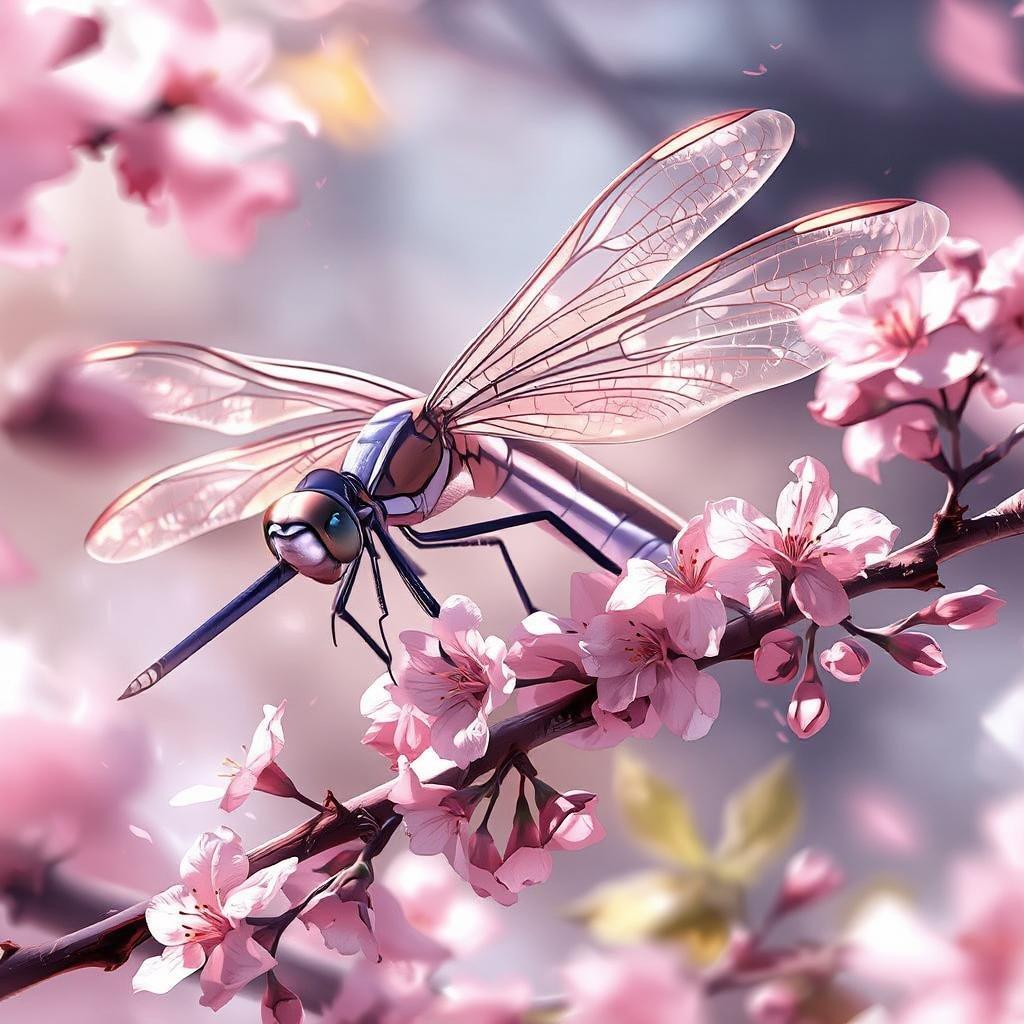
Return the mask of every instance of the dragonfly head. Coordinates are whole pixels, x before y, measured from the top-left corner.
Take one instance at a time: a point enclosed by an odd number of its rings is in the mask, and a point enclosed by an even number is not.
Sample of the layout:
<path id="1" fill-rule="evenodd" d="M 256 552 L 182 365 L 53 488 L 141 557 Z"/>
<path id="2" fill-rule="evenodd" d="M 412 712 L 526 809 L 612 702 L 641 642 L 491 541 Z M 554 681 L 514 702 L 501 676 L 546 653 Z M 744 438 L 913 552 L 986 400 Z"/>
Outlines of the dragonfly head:
<path id="1" fill-rule="evenodd" d="M 307 476 L 296 490 L 280 498 L 267 509 L 263 522 L 265 540 L 274 555 L 294 568 L 300 573 L 319 582 L 330 584 L 339 581 L 346 566 L 359 558 L 363 547 L 363 526 L 353 506 L 352 490 L 343 475 L 325 470 L 317 470 Z"/>

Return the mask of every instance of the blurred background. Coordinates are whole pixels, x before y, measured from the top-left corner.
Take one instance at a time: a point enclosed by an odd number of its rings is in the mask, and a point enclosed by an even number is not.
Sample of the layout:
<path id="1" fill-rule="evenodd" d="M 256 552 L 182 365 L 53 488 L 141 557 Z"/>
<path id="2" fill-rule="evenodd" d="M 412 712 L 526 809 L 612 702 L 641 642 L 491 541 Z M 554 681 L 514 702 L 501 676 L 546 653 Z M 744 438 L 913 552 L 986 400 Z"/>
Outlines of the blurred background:
<path id="1" fill-rule="evenodd" d="M 323 123 L 317 138 L 293 130 L 278 155 L 293 169 L 296 206 L 263 221 L 246 255 L 230 262 L 196 255 L 176 222 L 154 227 L 141 207 L 125 204 L 103 162 L 87 161 L 41 201 L 70 244 L 59 265 L 30 271 L 0 266 L 0 364 L 9 392 L 24 378 L 24 361 L 119 338 L 164 338 L 357 368 L 425 390 L 521 283 L 592 196 L 646 148 L 684 124 L 732 107 L 774 106 L 795 118 L 797 142 L 771 183 L 696 253 L 698 259 L 811 210 L 859 199 L 911 195 L 944 207 L 953 230 L 996 248 L 1024 231 L 1024 23 L 1010 3 L 924 0 L 821 4 L 812 0 L 352 0 L 270 0 L 218 4 L 223 16 L 255 21 L 274 36 L 272 76 L 290 83 Z M 115 567 L 90 561 L 81 544 L 91 521 L 120 490 L 157 468 L 217 447 L 217 436 L 126 419 L 106 435 L 23 423 L 0 434 L 0 525 L 25 563 L 25 581 L 0 589 L 0 841 L 44 833 L 63 869 L 138 895 L 169 884 L 182 849 L 221 818 L 213 805 L 169 809 L 168 798 L 187 785 L 211 781 L 221 760 L 247 742 L 263 705 L 287 698 L 285 766 L 301 786 L 351 795 L 383 781 L 387 765 L 360 741 L 359 694 L 378 673 L 372 657 L 346 635 L 336 651 L 329 632 L 330 591 L 303 579 L 266 603 L 141 700 L 114 704 L 125 683 L 268 566 L 257 521 L 224 529 L 150 560 Z M 943 896 L 942 864 L 973 841 L 978 807 L 1024 781 L 1024 712 L 992 709 L 1024 681 L 1019 606 L 1024 594 L 1018 551 L 995 546 L 943 573 L 951 590 L 987 582 L 1011 603 L 988 635 L 947 634 L 947 673 L 917 678 L 881 660 L 858 686 L 832 686 L 833 719 L 810 743 L 786 742 L 772 713 L 788 695 L 758 685 L 746 664 L 722 668 L 723 714 L 708 738 L 688 746 L 667 734 L 635 750 L 688 797 L 712 839 L 725 795 L 783 753 L 792 759 L 804 803 L 800 837 L 833 852 L 858 888 L 886 877 L 930 906 Z M 706 499 L 738 494 L 770 510 L 793 458 L 810 452 L 831 466 L 842 508 L 872 504 L 914 536 L 925 531 L 942 494 L 932 472 L 904 462 L 877 485 L 844 469 L 838 433 L 813 424 L 805 409 L 811 381 L 743 401 L 671 437 L 590 452 L 684 516 L 698 512 Z M 542 992 L 555 989 L 551 965 L 582 933 L 558 912 L 603 880 L 647 864 L 608 803 L 608 840 L 558 863 L 553 878 L 505 914 L 503 935 L 471 964 L 480 977 L 525 976 Z M 193 990 L 128 1000 L 129 977 L 79 972 L 4 1004 L 4 1021 L 44 1020 L 76 999 L 78 1021 L 202 1020 Z M 504 636 L 520 617 L 513 590 L 486 550 L 421 554 L 435 594 L 468 593 L 484 608 L 486 630 Z M 568 579 L 581 560 L 545 535 L 523 530 L 508 542 L 537 602 L 555 612 L 566 610 Z M 537 758 L 552 785 L 608 792 L 611 756 L 552 745 Z M 230 820 L 250 847 L 301 820 L 299 806 L 257 797 Z M 978 492 L 978 511 L 1024 485 L 1019 458 Z M 885 594 L 860 619 L 878 625 L 924 602 Z M 22 939 L 47 935 L 47 923 L 26 904 L 22 921 L 0 927 Z M 391 631 L 418 620 L 410 601 L 393 585 Z M 439 525 L 478 519 L 484 508 L 465 502 Z M 974 422 L 972 444 L 1005 432 L 999 424 Z M 250 1021 L 253 1008 L 236 999 L 219 1018 Z M 373 595 L 357 594 L 356 615 L 372 619 Z"/>

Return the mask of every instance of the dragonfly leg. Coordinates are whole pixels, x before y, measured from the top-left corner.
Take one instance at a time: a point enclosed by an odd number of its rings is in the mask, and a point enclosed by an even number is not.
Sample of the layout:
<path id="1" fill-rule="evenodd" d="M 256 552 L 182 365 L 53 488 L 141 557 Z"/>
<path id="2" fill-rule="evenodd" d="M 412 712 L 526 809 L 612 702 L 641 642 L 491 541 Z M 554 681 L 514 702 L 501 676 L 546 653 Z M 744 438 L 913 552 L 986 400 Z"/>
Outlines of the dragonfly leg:
<path id="1" fill-rule="evenodd" d="M 400 527 L 401 533 L 416 547 L 422 549 L 441 549 L 479 546 L 498 547 L 518 595 L 527 613 L 531 614 L 539 609 L 532 600 L 505 544 L 500 538 L 484 536 L 480 537 L 450 540 L 429 540 L 430 535 L 418 532 L 409 527 Z"/>
<path id="2" fill-rule="evenodd" d="M 526 591 L 521 579 L 504 544 L 500 539 L 487 537 L 487 535 L 520 526 L 546 522 L 599 566 L 617 574 L 621 573 L 621 567 L 553 512 L 548 510 L 539 510 L 443 530 L 429 531 L 419 531 L 406 526 L 401 528 L 404 535 L 418 547 L 462 546 L 462 542 L 498 544 L 520 597 L 528 611 L 536 610 Z"/>

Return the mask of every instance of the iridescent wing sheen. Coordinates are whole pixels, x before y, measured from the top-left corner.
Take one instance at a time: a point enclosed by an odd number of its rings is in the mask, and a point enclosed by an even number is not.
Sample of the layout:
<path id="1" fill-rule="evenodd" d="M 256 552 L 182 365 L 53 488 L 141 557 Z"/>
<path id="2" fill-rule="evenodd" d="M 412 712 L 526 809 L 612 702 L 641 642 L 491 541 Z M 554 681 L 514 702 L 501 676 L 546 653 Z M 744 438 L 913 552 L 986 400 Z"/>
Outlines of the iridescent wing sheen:
<path id="1" fill-rule="evenodd" d="M 567 337 L 574 336 L 613 315 L 655 287 L 684 256 L 747 201 L 783 159 L 793 137 L 793 124 L 785 114 L 770 110 L 741 110 L 709 118 L 666 139 L 617 178 L 588 208 L 512 301 L 445 373 L 428 400 L 426 410 L 441 413 L 486 390 L 498 376 Z"/>
<path id="2" fill-rule="evenodd" d="M 573 442 L 616 442 L 653 437 L 673 430 L 737 398 L 798 379 L 824 366 L 827 357 L 801 339 L 796 320 L 805 309 L 833 296 L 849 294 L 862 287 L 882 259 L 903 257 L 911 266 L 926 258 L 946 233 L 947 219 L 939 209 L 909 200 L 887 200 L 847 206 L 808 217 L 776 229 L 660 286 L 610 318 L 571 334 L 548 332 L 543 343 L 534 343 L 477 369 L 475 390 L 456 389 L 439 416 L 449 429 Z"/>
<path id="3" fill-rule="evenodd" d="M 155 341 L 132 341 L 105 345 L 91 350 L 82 357 L 81 372 L 124 386 L 143 411 L 156 420 L 202 427 L 230 435 L 242 435 L 304 417 L 328 416 L 335 422 L 363 423 L 384 406 L 418 396 L 415 391 L 369 375 L 318 364 L 258 358 L 186 343 Z"/>
<path id="4" fill-rule="evenodd" d="M 302 428 L 281 436 L 206 455 L 159 472 L 126 491 L 103 512 L 89 532 L 85 545 L 90 554 L 101 561 L 116 562 L 132 561 L 156 553 L 207 532 L 264 511 L 273 500 L 294 487 L 307 472 L 321 466 L 337 467 L 363 423 L 336 423 Z"/>

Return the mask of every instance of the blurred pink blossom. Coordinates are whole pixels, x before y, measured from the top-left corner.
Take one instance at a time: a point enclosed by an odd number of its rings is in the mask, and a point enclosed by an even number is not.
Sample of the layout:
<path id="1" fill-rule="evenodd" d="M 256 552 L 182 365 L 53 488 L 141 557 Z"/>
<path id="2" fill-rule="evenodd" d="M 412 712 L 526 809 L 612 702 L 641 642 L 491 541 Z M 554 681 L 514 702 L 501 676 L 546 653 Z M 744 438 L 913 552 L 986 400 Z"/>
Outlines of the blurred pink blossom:
<path id="1" fill-rule="evenodd" d="M 802 678 L 794 689 L 788 709 L 787 722 L 792 732 L 801 739 L 807 739 L 818 733 L 828 722 L 830 715 L 830 706 L 822 683 L 817 674 L 813 661 L 810 661 Z"/>
<path id="2" fill-rule="evenodd" d="M 858 682 L 870 663 L 869 655 L 863 645 L 852 639 L 840 639 L 820 654 L 820 663 L 825 669 L 842 682 Z"/>
<path id="3" fill-rule="evenodd" d="M 831 488 L 828 470 L 816 459 L 804 456 L 789 465 L 797 480 L 784 488 L 777 503 L 777 526 L 744 499 L 730 498 L 708 504 L 708 537 L 711 548 L 722 558 L 741 558 L 777 569 L 791 584 L 792 597 L 803 614 L 822 626 L 835 625 L 849 614 L 849 600 L 841 582 L 852 578 L 890 553 L 899 530 L 875 509 L 859 508 L 845 513 L 836 525 L 837 496 Z"/>
<path id="4" fill-rule="evenodd" d="M 33 567 L 21 554 L 5 534 L 0 531 L 0 586 L 9 586 L 21 584 L 31 581 L 35 574 Z"/>
<path id="5" fill-rule="evenodd" d="M 997 623 L 999 610 L 1006 604 L 991 587 L 979 584 L 965 591 L 945 594 L 923 609 L 913 614 L 906 625 L 945 625 L 953 629 L 964 630 L 989 628 Z"/>
<path id="6" fill-rule="evenodd" d="M 530 989 L 528 983 L 515 979 L 505 979 L 496 984 L 463 979 L 458 979 L 445 985 L 435 1003 L 420 1017 L 414 1019 L 425 1024 L 517 1024 L 524 1019 L 530 1007 Z"/>
<path id="7" fill-rule="evenodd" d="M 937 68 L 953 83 L 967 92 L 987 96 L 1019 97 L 1024 94 L 1024 69 L 1012 26 L 1008 22 L 1006 6 L 994 0 L 938 0 L 933 6 L 928 24 L 931 50 Z"/>
<path id="8" fill-rule="evenodd" d="M 679 958 L 665 947 L 633 947 L 614 952 L 581 951 L 561 969 L 568 1009 L 561 1019 L 568 1024 L 702 1024 L 706 1020 L 702 988 L 698 980 L 688 975 Z"/>
<path id="9" fill-rule="evenodd" d="M 397 899 L 411 925 L 459 955 L 465 955 L 478 949 L 494 938 L 500 928 L 494 911 L 489 905 L 473 896 L 442 857 L 417 856 L 407 851 L 401 853 L 390 862 L 383 876 L 384 883 Z"/>
<path id="10" fill-rule="evenodd" d="M 791 681 L 799 670 L 803 648 L 803 639 L 789 629 L 781 628 L 764 634 L 753 657 L 753 667 L 758 679 L 767 684 L 781 684 Z"/>
<path id="11" fill-rule="evenodd" d="M 953 921 L 948 931 L 936 928 L 904 901 L 891 896 L 874 898 L 859 913 L 846 937 L 848 967 L 863 978 L 892 985 L 905 994 L 891 1015 L 895 1024 L 945 1024 L 948 1020 L 1010 1024 L 1019 1018 L 1020 994 L 1024 979 L 1024 840 L 1024 797 L 1012 797 L 988 811 L 983 823 L 988 848 L 954 865 L 949 875 Z"/>
<path id="12" fill-rule="evenodd" d="M 824 898 L 836 891 L 845 882 L 843 873 L 832 857 L 822 851 L 806 847 L 793 855 L 787 863 L 777 905 L 778 912 L 789 912 L 807 904 Z"/>
<path id="13" fill-rule="evenodd" d="M 181 883 L 152 898 L 146 912 L 146 924 L 152 936 L 166 947 L 161 955 L 144 960 L 133 979 L 133 990 L 163 993 L 202 967 L 200 1004 L 216 1010 L 225 1005 L 241 988 L 277 964 L 275 958 L 253 937 L 253 929 L 244 919 L 268 907 L 298 863 L 296 857 L 284 860 L 248 876 L 249 864 L 238 835 L 224 826 L 201 835 L 181 859 Z"/>
<path id="14" fill-rule="evenodd" d="M 25 4 L 7 0 L 0 5 L 0 65 L 3 77 L 3 90 L 0 94 L 0 165 L 4 169 L 0 192 L 0 259 L 26 269 L 56 262 L 64 248 L 48 226 L 44 224 L 30 202 L 39 186 L 67 176 L 74 167 L 73 148 L 87 141 L 107 112 L 96 93 L 68 75 L 62 66 L 87 52 L 100 41 L 100 24 L 96 19 L 76 16 L 54 8 L 29 13 Z"/>
<path id="15" fill-rule="evenodd" d="M 484 638 L 478 630 L 482 617 L 479 608 L 468 598 L 456 596 L 446 599 L 434 624 L 434 634 L 413 630 L 403 631 L 400 636 L 409 659 L 399 668 L 398 682 L 413 704 L 433 719 L 430 728 L 432 747 L 440 756 L 451 760 L 463 768 L 486 752 L 489 741 L 488 715 L 507 700 L 515 686 L 515 676 L 506 663 L 507 649 L 505 643 L 496 636 Z"/>
<path id="16" fill-rule="evenodd" d="M 608 712 L 623 712 L 639 698 L 648 697 L 660 721 L 673 733 L 685 739 L 696 739 L 705 736 L 718 715 L 721 696 L 717 682 L 708 674 L 698 671 L 693 661 L 674 653 L 664 622 L 663 598 L 652 596 L 631 610 L 609 612 L 596 616 L 588 625 L 582 644 L 584 665 L 597 679 L 598 705 Z"/>
<path id="17" fill-rule="evenodd" d="M 752 1024 L 800 1024 L 800 1006 L 803 1000 L 792 983 L 781 980 L 774 980 L 759 986 L 751 992 L 745 1003 L 745 1010 Z"/>

